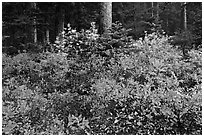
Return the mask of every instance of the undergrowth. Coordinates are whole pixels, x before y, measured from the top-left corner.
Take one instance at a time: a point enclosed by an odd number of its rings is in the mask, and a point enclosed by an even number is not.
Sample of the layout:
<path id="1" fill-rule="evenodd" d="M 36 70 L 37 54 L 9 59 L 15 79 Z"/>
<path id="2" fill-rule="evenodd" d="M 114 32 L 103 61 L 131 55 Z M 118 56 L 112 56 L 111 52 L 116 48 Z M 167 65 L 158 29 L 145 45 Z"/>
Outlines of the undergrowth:
<path id="1" fill-rule="evenodd" d="M 22 53 L 12 57 L 5 54 L 2 55 L 2 89 L 2 126 L 3 134 L 27 135 L 80 134 L 111 134 L 126 134 L 139 135 L 150 134 L 154 135 L 193 134 L 197 135 L 202 133 L 202 98 L 201 85 L 202 75 L 201 71 L 202 67 L 201 50 L 193 50 L 189 51 L 187 60 L 182 57 L 182 52 L 168 43 L 168 36 L 155 32 L 148 34 L 142 39 L 135 41 L 126 35 L 126 31 L 119 23 L 114 24 L 109 36 L 102 36 L 98 35 L 93 22 L 91 28 L 86 31 L 77 32 L 69 26 L 63 33 L 64 37 L 63 40 L 57 39 L 50 52 L 36 53 Z"/>

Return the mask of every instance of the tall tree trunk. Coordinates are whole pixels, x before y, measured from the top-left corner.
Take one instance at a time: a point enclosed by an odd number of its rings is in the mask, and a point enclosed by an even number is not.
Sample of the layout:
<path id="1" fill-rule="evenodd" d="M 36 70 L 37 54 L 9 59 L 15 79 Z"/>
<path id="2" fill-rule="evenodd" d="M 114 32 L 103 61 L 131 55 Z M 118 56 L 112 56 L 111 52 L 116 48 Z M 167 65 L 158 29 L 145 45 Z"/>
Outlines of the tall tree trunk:
<path id="1" fill-rule="evenodd" d="M 33 18 L 33 34 L 32 32 L 33 38 L 33 42 L 36 43 L 37 43 L 37 23 L 36 18 L 37 20 L 36 16 L 36 14 Z M 35 11 L 37 9 L 37 5 L 36 2 L 31 2 L 31 9 L 32 7 Z"/>
<path id="2" fill-rule="evenodd" d="M 124 17 L 124 13 L 122 13 L 124 12 L 120 13 L 120 16 L 121 22 L 124 26 L 125 24 Z M 124 5 L 123 7 L 123 2 L 120 2 L 120 6 L 123 10 Z"/>
<path id="3" fill-rule="evenodd" d="M 63 35 L 62 33 L 64 29 L 64 25 L 65 15 L 65 10 L 61 5 L 60 7 L 60 11 L 59 20 L 58 29 L 58 33 L 61 41 L 64 37 L 64 33 Z"/>
<path id="4" fill-rule="evenodd" d="M 184 7 L 184 14 L 183 12 L 184 16 L 184 30 L 187 30 L 187 15 L 186 2 L 184 2 L 183 7 L 184 5 L 183 9 Z"/>
<path id="5" fill-rule="evenodd" d="M 108 33 L 108 28 L 111 28 L 112 24 L 112 2 L 102 2 L 100 6 L 101 6 L 100 13 L 100 17 L 99 32 L 100 34 L 104 34 Z"/>
<path id="6" fill-rule="evenodd" d="M 146 2 L 145 1 L 144 4 L 144 8 L 146 12 L 147 6 Z"/>
<path id="7" fill-rule="evenodd" d="M 49 44 L 50 43 L 50 39 L 49 34 L 50 33 L 48 27 L 46 30 L 46 43 Z"/>
<path id="8" fill-rule="evenodd" d="M 169 33 L 169 21 L 168 16 L 166 22 L 167 30 Z"/>
<path id="9" fill-rule="evenodd" d="M 138 3 L 134 3 L 133 6 L 134 10 L 133 13 L 134 13 L 133 17 L 134 21 L 134 30 L 136 30 L 137 26 L 137 22 L 136 24 L 137 20 L 136 13 L 137 15 L 136 10 L 137 6 L 135 5 Z"/>
<path id="10" fill-rule="evenodd" d="M 152 8 L 151 13 L 152 18 L 154 15 L 154 4 L 155 3 L 151 2 L 151 10 Z"/>
<path id="11" fill-rule="evenodd" d="M 160 22 L 159 21 L 159 2 L 156 2 L 156 23 Z"/>
<path id="12" fill-rule="evenodd" d="M 188 53 L 187 48 L 189 45 L 189 40 L 187 32 L 187 13 L 186 9 L 187 11 L 186 6 L 186 2 L 182 2 L 181 5 L 181 28 L 183 31 L 181 39 L 182 43 L 181 47 L 182 45 L 182 50 L 184 58 L 187 57 L 187 51 Z"/>
<path id="13" fill-rule="evenodd" d="M 43 33 L 43 41 L 45 45 L 50 43 L 50 34 L 49 36 L 50 30 L 49 31 L 50 22 L 50 18 L 48 14 L 45 19 L 46 27 Z"/>
<path id="14" fill-rule="evenodd" d="M 181 29 L 183 30 L 187 30 L 187 15 L 186 2 L 182 2 L 181 5 L 181 16 L 180 14 L 181 18 L 181 22 L 180 20 L 181 24 Z"/>

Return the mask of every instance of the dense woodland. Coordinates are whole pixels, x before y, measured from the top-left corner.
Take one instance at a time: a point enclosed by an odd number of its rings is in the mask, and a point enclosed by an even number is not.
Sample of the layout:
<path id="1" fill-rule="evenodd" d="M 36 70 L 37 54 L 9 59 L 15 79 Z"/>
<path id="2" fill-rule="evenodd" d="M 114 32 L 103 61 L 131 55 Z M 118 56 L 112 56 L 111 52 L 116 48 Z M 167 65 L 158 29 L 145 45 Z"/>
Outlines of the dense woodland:
<path id="1" fill-rule="evenodd" d="M 96 135 L 202 135 L 202 92 L 201 88 L 202 78 L 202 2 L 66 2 L 17 2 L 2 2 L 2 9 L 2 124 L 2 135 L 67 135 L 71 134 Z"/>
<path id="2" fill-rule="evenodd" d="M 100 3 L 77 2 L 63 3 L 49 3 L 3 3 L 3 11 L 2 15 L 3 19 L 3 51 L 8 52 L 15 52 L 19 50 L 22 52 L 22 50 L 28 50 L 26 46 L 36 43 L 44 46 L 48 43 L 54 43 L 57 37 L 69 23 L 73 29 L 79 31 L 83 29 L 89 29 L 91 26 L 91 22 L 96 22 L 96 28 L 100 30 L 99 26 L 100 26 L 101 13 Z M 144 31 L 151 33 L 153 28 L 156 29 L 161 29 L 165 31 L 167 35 L 171 36 L 183 34 L 187 28 L 188 37 L 191 37 L 191 42 L 195 43 L 195 47 L 201 45 L 202 27 L 202 22 L 201 17 L 202 11 L 202 7 L 201 3 L 179 3 L 171 2 L 173 3 L 160 2 L 162 3 L 154 2 L 149 2 L 131 3 L 119 2 L 117 3 L 112 3 L 110 12 L 112 15 L 112 23 L 119 21 L 125 29 L 132 29 L 127 33 L 134 38 L 132 39 L 137 39 L 145 35 Z"/>

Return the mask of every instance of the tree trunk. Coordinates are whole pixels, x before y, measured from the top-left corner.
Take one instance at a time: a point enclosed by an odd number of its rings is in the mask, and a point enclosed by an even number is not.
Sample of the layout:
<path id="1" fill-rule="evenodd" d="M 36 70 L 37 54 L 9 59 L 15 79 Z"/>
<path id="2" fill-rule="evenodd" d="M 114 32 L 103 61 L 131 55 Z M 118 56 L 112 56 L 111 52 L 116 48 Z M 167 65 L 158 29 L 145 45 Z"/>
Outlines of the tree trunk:
<path id="1" fill-rule="evenodd" d="M 33 38 L 33 42 L 36 43 L 37 43 L 37 27 L 36 14 L 33 18 L 33 28 L 32 26 L 33 30 L 33 34 L 32 32 Z M 37 9 L 37 5 L 36 2 L 31 2 L 31 9 L 32 7 L 35 11 Z"/>
<path id="2" fill-rule="evenodd" d="M 184 3 L 181 3 L 181 16 L 180 14 L 181 18 L 181 22 L 180 20 L 181 24 L 181 29 L 183 30 L 187 30 L 187 15 L 186 2 L 182 2 Z"/>
<path id="3" fill-rule="evenodd" d="M 184 16 L 184 30 L 187 30 L 187 13 L 186 6 L 186 2 L 184 2 L 183 7 L 184 5 L 183 9 L 184 7 L 184 14 L 183 12 Z"/>
<path id="4" fill-rule="evenodd" d="M 59 20 L 58 29 L 58 33 L 61 41 L 64 37 L 64 33 L 63 35 L 62 33 L 64 29 L 64 22 L 65 18 L 64 20 L 65 16 L 65 11 L 63 7 L 61 5 L 60 7 L 60 11 Z"/>
<path id="5" fill-rule="evenodd" d="M 45 45 L 49 43 L 50 43 L 50 34 L 49 36 L 50 30 L 49 29 L 50 23 L 50 19 L 49 15 L 47 16 L 46 16 L 45 20 L 46 26 L 44 30 L 43 28 L 43 41 Z"/>
<path id="6" fill-rule="evenodd" d="M 102 2 L 100 6 L 101 6 L 100 13 L 100 17 L 99 32 L 101 34 L 107 34 L 108 32 L 108 28 L 111 28 L 112 24 L 112 2 Z"/>
<path id="7" fill-rule="evenodd" d="M 121 22 L 124 26 L 125 25 L 124 16 L 125 18 L 123 11 L 121 14 L 120 12 L 120 16 Z M 120 2 L 120 6 L 123 10 L 124 5 L 123 7 L 123 2 Z"/>
<path id="8" fill-rule="evenodd" d="M 182 2 L 181 5 L 181 28 L 183 32 L 182 35 L 181 39 L 182 37 L 181 42 L 182 40 L 182 44 L 181 47 L 182 45 L 182 50 L 184 58 L 188 56 L 187 55 L 188 50 L 187 52 L 187 47 L 189 44 L 189 40 L 187 30 L 187 15 L 186 6 L 186 2 Z"/>
<path id="9" fill-rule="evenodd" d="M 159 2 L 156 2 L 156 23 L 160 22 L 159 21 Z"/>
<path id="10" fill-rule="evenodd" d="M 144 8 L 146 12 L 147 6 L 146 2 L 145 1 L 144 4 Z"/>
<path id="11" fill-rule="evenodd" d="M 49 33 L 49 29 L 47 27 L 46 32 L 46 43 L 50 44 L 48 43 L 50 43 Z"/>
<path id="12" fill-rule="evenodd" d="M 154 4 L 155 3 L 151 2 L 151 10 L 152 8 L 151 13 L 152 11 L 151 16 L 154 17 Z"/>
<path id="13" fill-rule="evenodd" d="M 135 5 L 138 3 L 134 3 L 133 5 L 134 11 L 133 10 L 134 14 L 133 16 L 134 22 L 134 30 L 136 30 L 137 26 L 137 25 L 136 21 L 137 23 L 136 13 L 137 15 L 136 10 L 137 6 Z"/>

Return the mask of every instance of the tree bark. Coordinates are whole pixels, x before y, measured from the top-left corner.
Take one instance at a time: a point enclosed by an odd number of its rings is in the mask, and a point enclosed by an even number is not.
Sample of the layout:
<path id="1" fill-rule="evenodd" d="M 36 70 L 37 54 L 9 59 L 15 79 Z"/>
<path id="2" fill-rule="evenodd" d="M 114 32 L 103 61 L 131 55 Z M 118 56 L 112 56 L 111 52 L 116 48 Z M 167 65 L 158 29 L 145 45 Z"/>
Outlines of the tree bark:
<path id="1" fill-rule="evenodd" d="M 151 15 L 153 18 L 154 14 L 154 4 L 155 3 L 151 2 L 151 10 L 152 8 L 151 12 L 152 11 Z"/>
<path id="2" fill-rule="evenodd" d="M 144 8 L 146 12 L 147 6 L 146 2 L 145 1 L 144 4 Z"/>
<path id="3" fill-rule="evenodd" d="M 187 15 L 186 2 L 184 2 L 183 7 L 184 5 L 183 9 L 184 7 L 184 30 L 187 30 Z"/>
<path id="4" fill-rule="evenodd" d="M 64 35 L 62 33 L 64 29 L 64 25 L 65 15 L 65 10 L 61 5 L 60 10 L 59 20 L 58 29 L 58 33 L 61 41 L 64 37 Z"/>
<path id="5" fill-rule="evenodd" d="M 123 12 L 121 13 L 120 14 L 121 23 L 124 25 L 125 24 L 124 17 L 124 13 Z M 120 2 L 120 6 L 123 10 L 124 5 L 123 7 L 123 2 Z"/>
<path id="6" fill-rule="evenodd" d="M 46 26 L 44 34 L 43 32 L 44 40 L 44 44 L 49 44 L 50 42 L 50 32 L 49 28 L 50 24 L 50 19 L 49 15 L 47 16 L 46 16 L 45 20 Z"/>
<path id="7" fill-rule="evenodd" d="M 34 15 L 33 20 L 33 28 L 32 26 L 33 30 L 33 34 L 32 32 L 33 38 L 33 42 L 36 43 L 37 43 L 37 26 L 36 15 Z M 31 2 L 31 9 L 32 7 L 35 11 L 37 9 L 37 5 L 36 2 Z"/>
<path id="8" fill-rule="evenodd" d="M 106 34 L 108 33 L 108 29 L 111 28 L 112 24 L 112 2 L 102 2 L 100 6 L 101 6 L 100 13 L 100 17 L 99 32 L 101 34 Z"/>
<path id="9" fill-rule="evenodd" d="M 159 20 L 159 2 L 156 2 L 156 21 L 158 24 Z"/>
<path id="10" fill-rule="evenodd" d="M 50 43 L 49 33 L 49 29 L 47 27 L 46 32 L 46 43 L 50 44 L 48 43 Z"/>
<path id="11" fill-rule="evenodd" d="M 133 13 L 133 18 L 134 26 L 134 30 L 136 30 L 137 26 L 136 21 L 137 23 L 136 12 L 136 5 L 135 4 L 137 3 L 133 3 L 133 10 L 134 8 Z"/>
<path id="12" fill-rule="evenodd" d="M 181 24 L 181 29 L 183 30 L 187 30 L 187 15 L 186 2 L 182 2 L 184 3 L 181 3 L 181 22 L 180 20 Z"/>
<path id="13" fill-rule="evenodd" d="M 184 58 L 187 57 L 187 51 L 188 53 L 187 49 L 187 46 L 189 46 L 189 40 L 187 30 L 187 15 L 186 11 L 187 13 L 186 8 L 186 2 L 182 2 L 181 5 L 181 28 L 183 32 L 181 38 L 182 43 L 181 45 Z"/>

